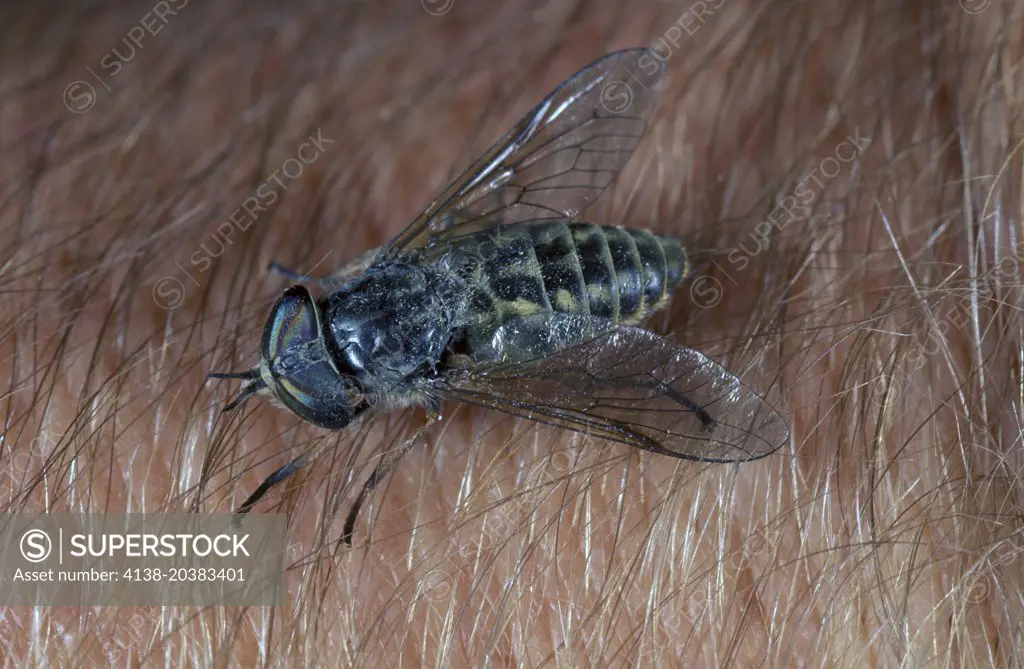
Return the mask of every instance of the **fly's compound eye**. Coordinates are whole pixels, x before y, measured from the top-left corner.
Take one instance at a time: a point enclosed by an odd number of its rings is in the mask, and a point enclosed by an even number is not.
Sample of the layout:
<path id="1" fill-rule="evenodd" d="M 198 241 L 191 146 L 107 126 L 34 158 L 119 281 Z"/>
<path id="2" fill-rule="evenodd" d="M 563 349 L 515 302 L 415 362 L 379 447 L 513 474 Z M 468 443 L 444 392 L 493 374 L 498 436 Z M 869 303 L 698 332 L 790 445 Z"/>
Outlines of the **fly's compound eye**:
<path id="1" fill-rule="evenodd" d="M 318 308 L 308 291 L 299 285 L 286 290 L 276 303 L 264 330 L 261 349 L 262 359 L 262 373 L 269 389 L 290 410 L 305 420 L 326 429 L 341 429 L 351 421 L 357 407 L 365 401 L 358 381 L 354 376 L 343 374 L 336 368 L 325 342 Z"/>

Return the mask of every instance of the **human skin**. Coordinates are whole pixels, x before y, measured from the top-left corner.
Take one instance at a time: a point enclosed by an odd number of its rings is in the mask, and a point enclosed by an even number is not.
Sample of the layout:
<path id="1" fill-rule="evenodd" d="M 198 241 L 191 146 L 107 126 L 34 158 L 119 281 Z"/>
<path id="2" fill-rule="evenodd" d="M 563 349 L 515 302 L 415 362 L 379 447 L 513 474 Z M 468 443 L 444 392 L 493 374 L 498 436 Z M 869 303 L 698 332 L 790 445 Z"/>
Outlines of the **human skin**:
<path id="1" fill-rule="evenodd" d="M 4 379 L 0 490 L 7 510 L 230 512 L 272 471 L 304 451 L 315 461 L 255 509 L 289 515 L 288 603 L 278 608 L 7 608 L 0 620 L 5 666 L 120 666 L 1021 666 L 1022 574 L 1020 231 L 1021 6 L 1012 2 L 902 2 L 468 3 L 169 2 L 0 9 L 0 284 L 0 371 Z M 380 455 L 416 430 L 423 410 L 399 411 L 339 434 L 319 430 L 264 401 L 221 415 L 238 384 L 204 381 L 207 373 L 252 367 L 268 306 L 290 282 L 264 271 L 271 260 L 324 275 L 395 235 L 462 169 L 557 83 L 608 50 L 653 43 L 667 59 L 669 81 L 648 136 L 615 187 L 584 218 L 678 235 L 699 254 L 697 276 L 649 326 L 713 357 L 765 392 L 791 423 L 792 439 L 771 457 L 736 466 L 670 459 L 485 412 L 445 405 L 443 420 L 375 492 L 358 523 L 352 550 L 337 544 L 347 508 Z M 308 162 L 294 179 L 277 172 L 301 150 Z"/>

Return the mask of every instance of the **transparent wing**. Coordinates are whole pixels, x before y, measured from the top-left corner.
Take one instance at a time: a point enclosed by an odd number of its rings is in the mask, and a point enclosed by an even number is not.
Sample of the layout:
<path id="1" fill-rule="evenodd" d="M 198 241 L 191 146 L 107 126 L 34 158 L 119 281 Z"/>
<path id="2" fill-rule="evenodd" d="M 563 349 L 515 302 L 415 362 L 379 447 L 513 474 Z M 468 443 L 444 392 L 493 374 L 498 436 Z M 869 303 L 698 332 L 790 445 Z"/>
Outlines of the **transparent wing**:
<path id="1" fill-rule="evenodd" d="M 455 373 L 442 393 L 451 399 L 493 408 L 541 422 L 613 440 L 659 453 L 699 461 L 730 462 L 758 459 L 777 450 L 790 439 L 786 420 L 760 396 L 704 354 L 678 345 L 647 330 L 614 325 L 602 318 L 569 314 L 543 314 L 514 320 L 497 329 L 482 357 L 490 362 Z"/>
<path id="2" fill-rule="evenodd" d="M 621 170 L 644 135 L 656 101 L 665 67 L 648 48 L 638 48 L 614 52 L 598 59 L 558 86 L 439 196 L 408 227 L 387 245 L 394 250 L 433 244 L 494 225 L 557 218 L 572 219 L 596 199 Z"/>

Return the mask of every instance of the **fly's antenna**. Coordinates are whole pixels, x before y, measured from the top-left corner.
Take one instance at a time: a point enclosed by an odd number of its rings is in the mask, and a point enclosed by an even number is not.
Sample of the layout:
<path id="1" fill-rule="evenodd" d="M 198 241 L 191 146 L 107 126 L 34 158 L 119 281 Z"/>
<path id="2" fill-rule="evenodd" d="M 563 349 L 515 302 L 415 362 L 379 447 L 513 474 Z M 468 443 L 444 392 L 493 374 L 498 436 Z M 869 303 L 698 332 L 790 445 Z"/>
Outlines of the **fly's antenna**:
<path id="1" fill-rule="evenodd" d="M 225 406 L 222 412 L 229 412 L 238 406 L 246 399 L 266 386 L 261 376 L 258 367 L 245 372 L 233 373 L 210 373 L 207 378 L 220 379 L 239 379 L 251 382 L 243 387 L 239 395 Z"/>

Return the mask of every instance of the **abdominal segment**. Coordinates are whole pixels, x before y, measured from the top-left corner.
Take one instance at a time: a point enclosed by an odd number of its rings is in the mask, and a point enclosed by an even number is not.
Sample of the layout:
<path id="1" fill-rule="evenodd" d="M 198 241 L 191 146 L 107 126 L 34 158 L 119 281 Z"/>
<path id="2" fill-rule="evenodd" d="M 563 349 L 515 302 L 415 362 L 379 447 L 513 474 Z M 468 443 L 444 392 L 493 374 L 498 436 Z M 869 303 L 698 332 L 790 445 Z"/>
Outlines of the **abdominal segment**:
<path id="1" fill-rule="evenodd" d="M 689 272 L 689 262 L 680 241 L 642 230 L 580 223 L 539 223 L 505 226 L 467 236 L 448 252 L 446 261 L 465 280 L 469 290 L 468 302 L 472 318 L 467 334 L 470 341 L 482 338 L 510 319 L 550 311 L 598 316 L 620 324 L 635 325 L 665 304 L 671 294 Z"/>

